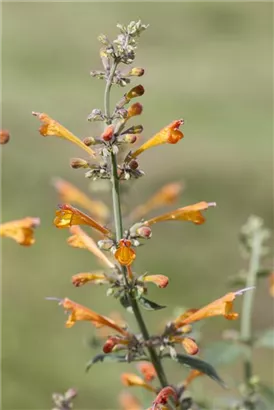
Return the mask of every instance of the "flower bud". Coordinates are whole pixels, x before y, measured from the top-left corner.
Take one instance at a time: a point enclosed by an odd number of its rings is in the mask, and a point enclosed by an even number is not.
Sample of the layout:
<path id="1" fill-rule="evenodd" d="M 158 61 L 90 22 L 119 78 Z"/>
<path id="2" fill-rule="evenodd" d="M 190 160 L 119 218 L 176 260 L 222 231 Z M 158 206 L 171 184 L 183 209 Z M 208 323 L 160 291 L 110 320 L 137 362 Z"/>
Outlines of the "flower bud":
<path id="1" fill-rule="evenodd" d="M 106 142 L 111 141 L 114 133 L 114 127 L 113 125 L 109 125 L 104 131 L 101 135 L 101 139 L 105 141 Z"/>
<path id="2" fill-rule="evenodd" d="M 108 251 L 109 250 L 114 246 L 114 242 L 110 239 L 104 239 L 106 240 L 101 240 L 97 242 L 98 247 L 102 250 Z"/>
<path id="3" fill-rule="evenodd" d="M 138 85 L 130 90 L 125 96 L 128 101 L 129 101 L 133 98 L 135 98 L 143 95 L 145 91 L 143 86 L 142 85 Z"/>
<path id="4" fill-rule="evenodd" d="M 88 116 L 87 120 L 90 121 L 102 121 L 104 120 L 104 116 L 101 110 L 96 108 L 94 109 L 93 109 L 91 113 Z"/>
<path id="5" fill-rule="evenodd" d="M 83 143 L 88 146 L 96 144 L 96 142 L 95 138 L 91 137 L 86 137 L 85 139 L 84 137 Z"/>
<path id="6" fill-rule="evenodd" d="M 143 107 L 142 104 L 141 104 L 137 102 L 138 103 L 136 103 L 132 105 L 128 108 L 128 112 L 127 117 L 128 119 L 134 116 L 141 115 L 142 111 L 143 111 Z"/>
<path id="7" fill-rule="evenodd" d="M 143 68 L 135 67 L 131 69 L 127 75 L 130 76 L 136 76 L 140 77 L 140 76 L 144 75 L 145 70 Z"/>
<path id="8" fill-rule="evenodd" d="M 65 395 L 65 399 L 67 400 L 70 400 L 76 397 L 78 393 L 76 389 L 72 388 L 70 388 L 70 389 L 66 391 Z"/>
<path id="9" fill-rule="evenodd" d="M 152 229 L 147 226 L 141 226 L 140 228 L 136 229 L 136 232 L 138 236 L 146 239 L 150 239 L 152 235 Z"/>
<path id="10" fill-rule="evenodd" d="M 101 33 L 98 37 L 98 41 L 102 43 L 104 45 L 109 45 L 110 43 L 110 42 L 107 37 L 106 35 L 102 34 Z"/>
<path id="11" fill-rule="evenodd" d="M 89 163 L 85 160 L 80 158 L 72 158 L 70 161 L 70 166 L 75 169 L 83 168 L 87 168 L 89 167 Z"/>
<path id="12" fill-rule="evenodd" d="M 131 160 L 129 164 L 128 164 L 131 170 L 135 170 L 137 169 L 139 165 L 137 161 L 135 160 Z"/>
<path id="13" fill-rule="evenodd" d="M 3 145 L 9 142 L 10 136 L 9 131 L 7 130 L 0 130 L 0 144 Z"/>
<path id="14" fill-rule="evenodd" d="M 118 137 L 118 142 L 130 143 L 131 144 L 135 143 L 137 139 L 136 135 L 132 134 L 124 134 Z"/>
<path id="15" fill-rule="evenodd" d="M 121 134 L 123 135 L 124 134 L 140 134 L 143 130 L 143 126 L 141 125 L 136 125 L 138 126 L 133 126 L 129 128 L 125 131 Z"/>

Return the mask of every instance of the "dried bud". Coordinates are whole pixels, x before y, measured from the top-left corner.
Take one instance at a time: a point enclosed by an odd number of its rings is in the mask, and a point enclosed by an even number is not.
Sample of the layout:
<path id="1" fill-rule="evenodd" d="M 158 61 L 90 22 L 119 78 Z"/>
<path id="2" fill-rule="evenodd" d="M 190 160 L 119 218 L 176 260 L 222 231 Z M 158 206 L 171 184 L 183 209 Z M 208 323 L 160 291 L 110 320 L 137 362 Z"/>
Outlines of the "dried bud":
<path id="1" fill-rule="evenodd" d="M 0 130 L 0 144 L 3 145 L 9 142 L 10 136 L 9 131 L 7 130 Z"/>
<path id="2" fill-rule="evenodd" d="M 147 226 L 141 226 L 140 228 L 136 229 L 136 232 L 138 236 L 143 238 L 147 239 L 151 238 L 152 234 L 152 230 Z"/>
<path id="3" fill-rule="evenodd" d="M 95 145 L 96 143 L 96 142 L 95 138 L 91 137 L 86 137 L 83 141 L 84 144 L 88 146 Z"/>
<path id="4" fill-rule="evenodd" d="M 141 104 L 137 102 L 138 103 L 136 103 L 132 105 L 128 108 L 128 112 L 127 119 L 128 119 L 134 116 L 141 115 L 142 111 L 143 111 L 143 107 L 142 104 Z"/>
<path id="5" fill-rule="evenodd" d="M 109 125 L 104 131 L 101 135 L 101 137 L 100 138 L 106 142 L 108 142 L 112 140 L 114 132 L 114 127 L 113 125 Z"/>
<path id="6" fill-rule="evenodd" d="M 137 138 L 136 135 L 132 134 L 125 134 L 118 136 L 117 141 L 121 143 L 128 143 L 132 144 L 136 142 Z"/>
<path id="7" fill-rule="evenodd" d="M 128 76 L 137 76 L 139 77 L 144 75 L 145 70 L 142 68 L 135 67 L 131 69 L 127 75 Z"/>
<path id="8" fill-rule="evenodd" d="M 129 166 L 131 170 L 135 170 L 137 169 L 139 165 L 137 161 L 135 160 L 131 160 L 129 164 L 127 165 Z"/>
<path id="9" fill-rule="evenodd" d="M 80 158 L 72 158 L 70 161 L 70 166 L 75 169 L 82 168 L 87 168 L 89 167 L 89 163 L 85 160 Z"/>
<path id="10" fill-rule="evenodd" d="M 125 134 L 140 134 L 143 130 L 143 126 L 141 125 L 136 125 L 138 126 L 133 126 L 128 129 L 122 133 L 122 135 Z"/>
<path id="11" fill-rule="evenodd" d="M 89 115 L 87 119 L 89 121 L 102 121 L 104 120 L 104 116 L 101 110 L 99 109 L 93 109 L 91 113 Z"/>
<path id="12" fill-rule="evenodd" d="M 128 101 L 130 101 L 132 99 L 143 95 L 145 91 L 143 86 L 142 85 L 138 85 L 131 89 L 125 96 Z"/>

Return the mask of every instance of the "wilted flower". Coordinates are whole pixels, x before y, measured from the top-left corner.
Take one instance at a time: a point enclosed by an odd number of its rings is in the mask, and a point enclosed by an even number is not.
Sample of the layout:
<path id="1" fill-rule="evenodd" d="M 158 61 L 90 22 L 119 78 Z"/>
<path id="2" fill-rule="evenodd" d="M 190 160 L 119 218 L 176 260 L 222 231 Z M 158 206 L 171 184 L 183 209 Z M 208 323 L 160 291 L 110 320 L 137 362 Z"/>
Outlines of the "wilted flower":
<path id="1" fill-rule="evenodd" d="M 176 404 L 178 399 L 177 394 L 173 387 L 169 386 L 162 388 L 153 402 L 152 410 L 160 410 L 162 409 L 161 405 L 165 405 L 168 401 L 168 400 L 172 398 L 175 402 Z"/>
<path id="2" fill-rule="evenodd" d="M 25 246 L 29 246 L 35 244 L 34 232 L 34 228 L 40 225 L 40 219 L 35 217 L 27 217 L 25 218 L 4 223 L 0 225 L 0 235 L 3 237 L 9 237 L 13 239 L 21 245 Z"/>
<path id="3" fill-rule="evenodd" d="M 148 362 L 139 362 L 137 365 L 138 370 L 141 372 L 145 380 L 146 381 L 150 382 L 156 378 L 157 374 L 154 367 L 152 363 Z"/>
<path id="4" fill-rule="evenodd" d="M 95 229 L 105 235 L 109 234 L 110 232 L 109 230 L 98 223 L 90 217 L 79 210 L 75 208 L 68 204 L 59 205 L 60 210 L 56 210 L 56 217 L 54 220 L 54 224 L 59 228 L 67 228 L 73 225 L 87 225 Z"/>
<path id="5" fill-rule="evenodd" d="M 105 221 L 109 216 L 109 212 L 108 208 L 102 201 L 90 199 L 87 195 L 72 184 L 60 178 L 54 178 L 53 184 L 56 190 L 60 196 L 61 201 L 65 203 L 73 203 L 79 205 L 84 208 L 88 210 L 90 214 L 101 221 Z"/>
<path id="6" fill-rule="evenodd" d="M 227 293 L 226 295 L 219 299 L 202 308 L 195 311 L 191 310 L 186 312 L 173 321 L 173 325 L 177 330 L 183 326 L 209 317 L 222 315 L 229 320 L 234 320 L 238 318 L 238 313 L 233 312 L 233 302 L 237 295 L 242 295 L 246 291 L 253 289 L 254 288 L 247 288 L 234 292 Z"/>
<path id="7" fill-rule="evenodd" d="M 79 287 L 84 285 L 88 283 L 95 284 L 105 284 L 109 283 L 109 279 L 106 276 L 102 271 L 95 271 L 97 272 L 79 273 L 77 274 L 72 276 L 72 282 L 74 286 Z"/>
<path id="8" fill-rule="evenodd" d="M 135 251 L 131 248 L 131 241 L 129 240 L 123 239 L 119 241 L 119 246 L 114 255 L 120 264 L 124 266 L 128 266 L 132 264 L 136 257 Z"/>
<path id="9" fill-rule="evenodd" d="M 41 127 L 39 129 L 40 134 L 44 136 L 55 136 L 63 138 L 68 140 L 77 145 L 86 151 L 90 156 L 95 157 L 95 152 L 88 147 L 78 138 L 63 126 L 44 113 L 34 112 L 32 112 L 33 115 L 39 118 L 39 119 L 42 123 Z"/>
<path id="10" fill-rule="evenodd" d="M 46 298 L 49 300 L 58 300 L 60 305 L 62 305 L 65 310 L 71 313 L 66 323 L 66 327 L 69 328 L 73 326 L 77 321 L 90 321 L 96 328 L 100 328 L 105 326 L 110 328 L 125 336 L 128 336 L 128 332 L 117 324 L 111 319 L 104 316 L 102 316 L 95 312 L 67 298 L 61 300 L 54 298 Z"/>
<path id="11" fill-rule="evenodd" d="M 144 282 L 151 282 L 155 284 L 160 288 L 164 288 L 168 285 L 169 281 L 169 279 L 167 276 L 163 275 L 146 275 L 141 278 L 141 280 Z"/>
<path id="12" fill-rule="evenodd" d="M 92 238 L 85 233 L 79 226 L 75 225 L 70 228 L 70 232 L 73 234 L 67 240 L 67 241 L 69 245 L 74 247 L 86 249 L 93 253 L 93 254 L 109 268 L 113 269 L 115 266 L 98 247 Z"/>
<path id="13" fill-rule="evenodd" d="M 202 224 L 206 221 L 201 212 L 202 211 L 206 210 L 210 207 L 215 207 L 216 203 L 214 202 L 208 203 L 204 201 L 192 205 L 177 209 L 178 210 L 171 211 L 159 216 L 153 218 L 145 222 L 146 225 L 151 225 L 158 222 L 173 220 L 177 220 L 190 221 L 196 224 Z"/>
<path id="14" fill-rule="evenodd" d="M 3 145 L 8 143 L 10 139 L 10 135 L 8 130 L 5 130 L 1 129 L 0 132 L 0 144 Z"/>
<path id="15" fill-rule="evenodd" d="M 143 108 L 142 104 L 141 104 L 137 102 L 137 103 L 132 104 L 128 109 L 127 112 L 127 120 L 131 118 L 132 117 L 137 116 L 142 114 Z"/>
<path id="16" fill-rule="evenodd" d="M 152 147 L 167 143 L 174 144 L 176 144 L 179 140 L 183 138 L 183 134 L 179 129 L 179 127 L 183 124 L 183 120 L 176 120 L 161 130 L 146 142 L 139 148 L 137 150 L 130 154 L 130 158 L 135 158 L 143 152 L 148 149 Z"/>
<path id="17" fill-rule="evenodd" d="M 119 396 L 118 400 L 122 410 L 143 410 L 143 407 L 140 402 L 135 396 L 130 393 L 125 391 L 125 392 L 120 393 Z"/>
<path id="18" fill-rule="evenodd" d="M 134 209 L 130 214 L 130 218 L 134 220 L 139 220 L 145 215 L 151 211 L 162 206 L 170 205 L 177 201 L 181 192 L 183 188 L 182 183 L 178 182 L 174 182 L 165 185 L 150 198 L 146 203 L 139 206 Z"/>
<path id="19" fill-rule="evenodd" d="M 124 385 L 129 387 L 136 386 L 142 387 L 150 391 L 155 392 L 156 392 L 156 389 L 145 381 L 139 376 L 133 373 L 123 373 L 121 376 L 121 380 Z"/>

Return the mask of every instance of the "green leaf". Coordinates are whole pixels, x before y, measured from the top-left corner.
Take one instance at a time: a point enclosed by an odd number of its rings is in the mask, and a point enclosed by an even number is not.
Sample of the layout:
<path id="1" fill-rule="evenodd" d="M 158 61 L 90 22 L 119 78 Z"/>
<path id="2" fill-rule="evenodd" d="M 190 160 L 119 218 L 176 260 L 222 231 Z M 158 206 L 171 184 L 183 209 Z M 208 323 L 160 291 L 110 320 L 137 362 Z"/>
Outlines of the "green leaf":
<path id="1" fill-rule="evenodd" d="M 123 294 L 120 298 L 120 300 L 119 298 L 121 304 L 128 312 L 133 313 L 133 312 L 130 300 L 127 294 Z"/>
<path id="2" fill-rule="evenodd" d="M 181 364 L 185 365 L 192 368 L 200 371 L 205 374 L 211 378 L 223 387 L 225 388 L 227 387 L 222 379 L 221 379 L 212 365 L 198 358 L 184 354 L 177 354 L 176 358 L 174 360 Z M 161 357 L 166 357 L 171 358 L 169 354 L 165 354 Z"/>
<path id="3" fill-rule="evenodd" d="M 248 347 L 242 344 L 231 341 L 224 340 L 212 343 L 208 347 L 204 349 L 203 357 L 215 366 L 227 365 L 235 361 L 240 357 L 246 356 L 248 351 Z"/>
<path id="4" fill-rule="evenodd" d="M 147 310 L 159 310 L 167 307 L 165 306 L 158 305 L 158 304 L 143 297 L 141 297 L 137 299 L 141 306 Z"/>
<path id="5" fill-rule="evenodd" d="M 86 365 L 86 371 L 87 371 L 95 364 L 101 362 L 101 363 L 106 362 L 117 362 L 121 363 L 128 362 L 127 358 L 126 356 L 109 354 L 105 354 L 101 353 L 103 354 L 99 354 L 92 358 Z M 145 356 L 141 357 L 136 357 L 131 360 L 132 361 L 148 361 L 148 358 Z"/>
<path id="6" fill-rule="evenodd" d="M 255 346 L 258 347 L 274 348 L 274 328 L 270 328 L 263 332 L 257 339 Z"/>

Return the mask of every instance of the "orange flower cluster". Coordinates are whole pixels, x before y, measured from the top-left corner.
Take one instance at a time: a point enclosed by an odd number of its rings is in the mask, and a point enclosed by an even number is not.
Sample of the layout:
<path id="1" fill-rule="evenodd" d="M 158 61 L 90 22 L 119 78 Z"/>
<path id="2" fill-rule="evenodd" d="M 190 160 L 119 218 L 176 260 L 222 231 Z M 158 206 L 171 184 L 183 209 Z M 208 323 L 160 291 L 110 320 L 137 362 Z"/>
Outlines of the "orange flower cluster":
<path id="1" fill-rule="evenodd" d="M 40 219 L 35 217 L 27 217 L 25 218 L 4 223 L 0 225 L 0 235 L 3 237 L 8 237 L 13 239 L 19 244 L 25 246 L 32 246 L 35 242 L 34 233 L 34 229 L 40 225 Z"/>

